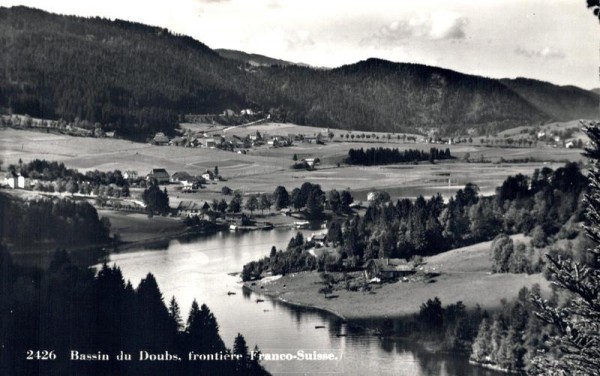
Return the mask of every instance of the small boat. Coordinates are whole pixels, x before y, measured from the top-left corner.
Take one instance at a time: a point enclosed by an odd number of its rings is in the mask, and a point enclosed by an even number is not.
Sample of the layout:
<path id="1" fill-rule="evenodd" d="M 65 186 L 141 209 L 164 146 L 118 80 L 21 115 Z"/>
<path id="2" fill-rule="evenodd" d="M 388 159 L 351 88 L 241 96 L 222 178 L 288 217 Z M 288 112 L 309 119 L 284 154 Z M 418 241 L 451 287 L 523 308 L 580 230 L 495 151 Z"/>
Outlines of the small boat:
<path id="1" fill-rule="evenodd" d="M 270 310 L 266 309 L 264 309 L 263 312 L 270 312 Z"/>
<path id="2" fill-rule="evenodd" d="M 236 295 L 236 292 L 229 291 L 228 290 L 227 295 Z"/>
<path id="3" fill-rule="evenodd" d="M 264 299 L 258 299 L 257 298 L 256 303 L 259 303 L 264 302 Z"/>
<path id="4" fill-rule="evenodd" d="M 294 222 L 294 224 L 295 227 L 300 229 L 304 228 L 308 228 L 310 226 L 310 222 L 306 221 L 298 221 Z"/>
<path id="5" fill-rule="evenodd" d="M 314 329 L 319 329 L 324 328 L 326 327 L 322 325 L 318 325 L 314 327 L 316 328 Z"/>

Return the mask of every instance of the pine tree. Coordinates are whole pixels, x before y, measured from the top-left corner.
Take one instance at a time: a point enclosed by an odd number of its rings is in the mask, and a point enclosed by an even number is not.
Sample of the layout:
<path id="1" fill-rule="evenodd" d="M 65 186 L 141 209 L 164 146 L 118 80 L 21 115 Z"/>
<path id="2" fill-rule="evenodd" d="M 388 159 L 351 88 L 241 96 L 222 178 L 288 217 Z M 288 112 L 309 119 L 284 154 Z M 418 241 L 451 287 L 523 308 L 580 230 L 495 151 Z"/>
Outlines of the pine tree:
<path id="1" fill-rule="evenodd" d="M 169 309 L 169 315 L 176 325 L 177 331 L 181 331 L 183 327 L 183 322 L 181 316 L 180 308 L 174 296 L 173 296 L 171 300 L 170 301 L 168 311 Z"/>
<path id="2" fill-rule="evenodd" d="M 591 141 L 591 147 L 587 148 L 585 154 L 593 165 L 588 176 L 589 182 L 589 191 L 584 198 L 587 205 L 586 215 L 588 222 L 584 227 L 586 235 L 597 244 L 594 248 L 589 250 L 593 255 L 596 267 L 555 256 L 546 255 L 549 261 L 548 269 L 552 276 L 553 283 L 570 297 L 570 301 L 562 307 L 555 307 L 538 295 L 533 297 L 538 309 L 537 314 L 542 320 L 555 326 L 559 334 L 551 339 L 553 347 L 558 350 L 559 357 L 545 353 L 534 358 L 531 373 L 549 375 L 600 375 L 600 271 L 597 267 L 600 251 L 600 122 L 594 122 L 585 126 L 584 129 Z"/>

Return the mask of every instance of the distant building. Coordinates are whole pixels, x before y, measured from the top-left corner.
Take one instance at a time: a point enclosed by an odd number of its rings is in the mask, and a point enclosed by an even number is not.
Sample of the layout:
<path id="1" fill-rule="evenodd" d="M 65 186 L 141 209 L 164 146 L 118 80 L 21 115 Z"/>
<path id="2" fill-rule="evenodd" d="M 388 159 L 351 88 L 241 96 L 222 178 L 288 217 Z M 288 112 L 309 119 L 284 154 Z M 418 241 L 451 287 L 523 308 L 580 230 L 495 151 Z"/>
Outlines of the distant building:
<path id="1" fill-rule="evenodd" d="M 207 171 L 200 176 L 206 181 L 218 181 L 220 180 L 220 176 L 215 174 L 214 173 L 212 170 L 205 170 Z"/>
<path id="2" fill-rule="evenodd" d="M 131 170 L 127 170 L 122 173 L 123 178 L 127 180 L 133 180 L 138 178 L 138 174 L 137 171 Z"/>
<path id="3" fill-rule="evenodd" d="M 176 209 L 179 216 L 184 216 L 188 217 L 199 216 L 202 214 L 203 210 L 202 211 L 203 206 L 193 201 L 186 200 L 180 202 Z"/>
<path id="4" fill-rule="evenodd" d="M 9 186 L 10 188 L 14 189 L 18 187 L 18 176 L 15 174 L 11 172 L 7 172 L 4 179 L 4 184 Z"/>
<path id="5" fill-rule="evenodd" d="M 327 235 L 326 233 L 323 233 L 319 234 L 314 234 L 310 236 L 307 240 L 310 242 L 314 242 L 315 244 L 320 246 L 324 246 L 327 240 Z"/>
<path id="6" fill-rule="evenodd" d="M 153 144 L 158 145 L 168 145 L 169 141 L 169 138 L 162 132 L 158 132 L 155 136 L 152 141 Z"/>
<path id="7" fill-rule="evenodd" d="M 19 174 L 17 178 L 17 184 L 18 188 L 24 189 L 24 188 L 28 187 L 29 183 L 29 179 L 28 179 L 23 176 Z"/>
<path id="8" fill-rule="evenodd" d="M 204 139 L 200 141 L 203 147 L 206 148 L 215 148 L 217 144 L 215 140 L 216 139 L 210 138 L 206 139 Z"/>
<path id="9" fill-rule="evenodd" d="M 187 139 L 179 136 L 175 137 L 169 141 L 169 145 L 178 146 L 185 146 L 186 142 L 187 144 Z"/>
<path id="10" fill-rule="evenodd" d="M 151 171 L 147 176 L 147 180 L 154 179 L 160 184 L 167 183 L 169 183 L 170 179 L 170 176 L 167 171 L 163 168 L 156 168 L 151 170 Z"/>
<path id="11" fill-rule="evenodd" d="M 251 109 L 245 109 L 241 110 L 241 115 L 253 115 L 256 113 Z"/>
<path id="12" fill-rule="evenodd" d="M 313 168 L 317 165 L 319 164 L 320 160 L 317 158 L 305 158 L 307 159 L 303 159 L 303 161 L 309 168 Z"/>
<path id="13" fill-rule="evenodd" d="M 413 263 L 408 263 L 405 259 L 385 258 L 381 258 L 379 259 L 371 259 L 366 262 L 364 266 L 365 272 L 365 277 L 369 280 L 376 278 L 383 280 L 389 280 L 404 277 L 414 273 L 415 269 Z"/>
<path id="14" fill-rule="evenodd" d="M 188 173 L 184 171 L 179 171 L 170 176 L 170 183 L 174 183 L 186 185 L 190 185 L 196 180 L 193 176 Z"/>

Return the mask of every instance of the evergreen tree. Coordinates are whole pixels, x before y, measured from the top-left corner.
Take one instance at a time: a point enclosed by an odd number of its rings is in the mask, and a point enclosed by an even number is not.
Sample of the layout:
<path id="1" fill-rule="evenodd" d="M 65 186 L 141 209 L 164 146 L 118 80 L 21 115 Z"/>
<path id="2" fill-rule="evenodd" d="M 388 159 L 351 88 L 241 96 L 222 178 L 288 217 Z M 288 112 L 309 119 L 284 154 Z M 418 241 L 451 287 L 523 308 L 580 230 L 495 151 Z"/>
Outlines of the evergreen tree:
<path id="1" fill-rule="evenodd" d="M 169 309 L 169 315 L 174 322 L 176 326 L 177 331 L 181 331 L 183 328 L 183 321 L 182 321 L 180 308 L 174 296 L 173 296 L 171 300 L 170 301 L 168 311 Z"/>
<path id="2" fill-rule="evenodd" d="M 228 208 L 230 212 L 234 213 L 238 213 L 241 211 L 243 200 L 241 194 L 238 192 L 236 192 L 230 202 Z"/>
<path id="3" fill-rule="evenodd" d="M 234 341 L 233 350 L 233 354 L 240 355 L 242 359 L 236 360 L 235 371 L 240 374 L 247 374 L 249 369 L 250 362 L 250 358 L 249 354 L 248 347 L 244 338 L 239 332 Z"/>
<path id="4" fill-rule="evenodd" d="M 307 213 L 309 218 L 320 218 L 322 214 L 323 210 L 322 197 L 322 193 L 318 190 L 312 190 L 309 194 L 306 205 L 307 209 Z"/>
<path id="5" fill-rule="evenodd" d="M 289 207 L 290 199 L 288 192 L 285 187 L 281 186 L 278 186 L 275 190 L 273 194 L 274 201 L 276 210 L 278 210 Z"/>
<path id="6" fill-rule="evenodd" d="M 597 266 L 600 252 L 600 205 L 600 122 L 594 122 L 585 126 L 585 130 L 591 142 L 591 147 L 586 150 L 585 154 L 593 164 L 589 174 L 589 192 L 585 197 L 587 208 L 586 215 L 588 222 L 584 228 L 588 237 L 596 243 L 595 247 L 589 250 L 593 256 L 595 266 L 587 265 L 557 256 L 546 255 L 549 261 L 548 269 L 556 286 L 567 294 L 571 301 L 561 307 L 554 307 L 538 295 L 533 297 L 538 309 L 537 315 L 546 322 L 554 325 L 559 333 L 550 340 L 560 354 L 555 357 L 548 353 L 543 354 L 535 358 L 531 373 L 550 375 L 600 375 L 600 270 Z"/>

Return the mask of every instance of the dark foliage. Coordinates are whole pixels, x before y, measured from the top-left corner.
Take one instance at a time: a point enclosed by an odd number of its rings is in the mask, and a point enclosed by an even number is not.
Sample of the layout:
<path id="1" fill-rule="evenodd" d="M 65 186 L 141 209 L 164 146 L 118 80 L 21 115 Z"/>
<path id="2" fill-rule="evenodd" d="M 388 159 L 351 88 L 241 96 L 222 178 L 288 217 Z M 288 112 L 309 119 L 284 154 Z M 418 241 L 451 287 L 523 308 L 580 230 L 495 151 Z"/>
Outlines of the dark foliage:
<path id="1" fill-rule="evenodd" d="M 368 166 L 412 162 L 443 160 L 453 158 L 450 153 L 450 149 L 442 150 L 435 148 L 431 148 L 429 152 L 416 149 L 407 149 L 402 151 L 398 149 L 383 148 L 379 148 L 370 148 L 365 151 L 362 148 L 358 150 L 350 149 L 345 162 L 354 165 L 363 165 Z"/>
<path id="2" fill-rule="evenodd" d="M 86 202 L 77 202 L 67 199 L 43 199 L 24 201 L 12 198 L 5 194 L 0 194 L 0 238 L 4 244 L 11 248 L 38 246 L 44 243 L 57 245 L 72 246 L 92 244 L 101 244 L 109 241 L 109 233 L 110 223 L 106 220 L 100 220 L 96 211 L 92 205 Z"/>
<path id="3" fill-rule="evenodd" d="M 237 363 L 232 361 L 201 362 L 188 360 L 188 353 L 192 351 L 197 354 L 229 353 L 219 335 L 218 325 L 214 316 L 204 304 L 200 310 L 195 302 L 189 315 L 185 330 L 181 330 L 181 323 L 166 306 L 161 293 L 152 274 L 148 274 L 135 289 L 125 281 L 119 268 L 104 265 L 96 276 L 90 269 L 81 269 L 71 264 L 64 251 L 57 251 L 48 270 L 28 269 L 14 265 L 4 247 L 0 245 L 0 357 L 0 375 L 117 375 L 213 374 L 238 375 Z M 107 361 L 70 361 L 71 349 L 83 354 L 106 354 L 111 358 Z M 54 350 L 56 360 L 26 360 L 27 350 Z M 267 373 L 255 360 L 246 363 L 250 375 L 261 375 Z M 162 361 L 139 361 L 143 351 L 161 357 Z M 116 356 L 122 351 L 131 355 L 131 361 L 117 361 Z M 173 298 L 170 307 L 178 305 Z"/>
<path id="4" fill-rule="evenodd" d="M 540 352 L 549 352 L 548 340 L 554 332 L 552 328 L 541 321 L 534 314 L 534 305 L 530 298 L 530 293 L 539 294 L 539 285 L 534 285 L 531 291 L 525 287 L 520 290 L 517 298 L 509 303 L 503 301 L 501 310 L 489 318 L 484 318 L 479 327 L 471 349 L 471 360 L 483 364 L 502 368 L 508 371 L 518 373 L 530 370 L 532 358 Z"/>
<path id="5" fill-rule="evenodd" d="M 585 188 L 585 180 L 577 163 L 570 163 L 556 170 L 545 168 L 535 172 L 531 178 L 520 176 L 508 177 L 498 190 L 496 196 L 479 196 L 477 187 L 469 183 L 445 204 L 440 195 L 436 195 L 427 200 L 420 195 L 416 200 L 403 199 L 391 204 L 383 191 L 369 206 L 363 216 L 356 215 L 348 218 L 341 226 L 329 226 L 331 241 L 338 247 L 340 258 L 328 260 L 317 260 L 317 268 L 341 269 L 342 260 L 351 266 L 363 265 L 369 259 L 382 257 L 405 258 L 434 255 L 448 250 L 494 239 L 498 234 L 534 233 L 543 231 L 545 238 L 557 234 L 570 219 L 577 222 L 582 220 L 581 196 Z M 315 270 L 314 257 L 305 251 L 305 247 L 289 247 L 287 252 L 278 253 L 276 260 L 286 260 L 281 262 L 268 258 L 247 265 L 244 275 L 250 279 L 258 278 L 265 271 L 270 270 L 275 274 L 304 270 Z M 515 250 L 511 244 L 506 251 L 498 252 L 497 272 L 538 272 L 541 265 L 536 261 L 524 256 L 525 250 L 519 247 Z M 292 190 L 291 201 L 293 206 L 299 208 L 308 203 L 309 192 L 320 191 L 319 185 L 304 183 L 302 188 Z M 337 204 L 337 195 L 331 192 L 325 201 L 329 206 Z"/>
<path id="6" fill-rule="evenodd" d="M 416 335 L 422 340 L 435 341 L 441 344 L 442 350 L 451 352 L 468 353 L 477 334 L 477 330 L 481 321 L 488 316 L 487 312 L 483 312 L 478 305 L 474 310 L 468 311 L 465 305 L 460 301 L 454 304 L 443 307 L 439 298 L 435 297 L 422 304 L 418 313 L 415 317 L 416 324 L 418 331 Z"/>
<path id="7" fill-rule="evenodd" d="M 80 119 L 101 124 L 104 130 L 116 130 L 125 137 L 141 140 L 159 130 L 171 135 L 177 123 L 185 114 L 218 114 L 227 109 L 253 108 L 270 114 L 272 120 L 368 131 L 414 131 L 421 127 L 439 127 L 442 133 L 451 133 L 463 127 L 477 127 L 490 131 L 552 119 L 583 118 L 597 110 L 597 96 L 584 90 L 534 82 L 527 84 L 541 95 L 522 95 L 523 85 L 513 88 L 506 82 L 415 64 L 398 64 L 376 58 L 330 70 L 293 66 L 270 66 L 256 67 L 237 61 L 223 58 L 203 44 L 189 37 L 174 34 L 164 29 L 124 21 L 56 15 L 24 7 L 0 8 L 0 67 L 0 108 L 5 111 L 52 119 L 62 118 L 70 122 Z M 546 92 L 561 94 L 561 107 L 548 99 Z"/>
<path id="8" fill-rule="evenodd" d="M 142 197 L 149 215 L 151 216 L 157 213 L 163 215 L 167 215 L 170 211 L 168 194 L 166 188 L 162 191 L 156 181 L 151 181 L 148 188 L 143 191 Z"/>
<path id="9" fill-rule="evenodd" d="M 46 181 L 54 181 L 58 179 L 69 180 L 73 180 L 79 182 L 87 182 L 94 186 L 103 185 L 109 185 L 113 184 L 121 187 L 127 184 L 126 180 L 123 177 L 121 171 L 117 170 L 108 172 L 95 170 L 86 172 L 85 174 L 79 172 L 75 169 L 70 169 L 65 167 L 64 163 L 53 161 L 51 162 L 44 160 L 35 159 L 30 162 L 18 165 L 9 165 L 8 170 L 15 173 L 19 173 L 25 177 Z"/>

